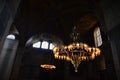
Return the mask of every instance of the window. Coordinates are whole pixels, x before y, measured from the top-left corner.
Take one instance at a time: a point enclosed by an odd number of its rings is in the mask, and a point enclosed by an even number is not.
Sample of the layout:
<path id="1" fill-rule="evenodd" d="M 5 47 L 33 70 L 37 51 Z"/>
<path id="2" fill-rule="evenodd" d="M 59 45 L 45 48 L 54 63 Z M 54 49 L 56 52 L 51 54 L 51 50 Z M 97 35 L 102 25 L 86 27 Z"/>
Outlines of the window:
<path id="1" fill-rule="evenodd" d="M 55 46 L 54 47 L 53 43 L 50 43 L 49 49 L 52 50 Z"/>
<path id="2" fill-rule="evenodd" d="M 52 45 L 54 44 L 47 41 L 41 41 L 43 42 L 39 41 L 35 43 L 33 43 L 32 47 L 35 48 L 36 48 L 49 49 L 51 50 L 56 46 Z"/>
<path id="3" fill-rule="evenodd" d="M 96 27 L 94 31 L 94 35 L 95 45 L 97 47 L 102 45 L 102 39 L 100 29 L 99 27 Z"/>
<path id="4" fill-rule="evenodd" d="M 39 41 L 35 43 L 31 46 L 35 48 L 40 48 L 40 46 L 41 42 Z"/>
<path id="5" fill-rule="evenodd" d="M 15 35 L 11 34 L 9 34 L 9 36 L 8 34 L 6 38 L 9 39 L 15 40 Z"/>
<path id="6" fill-rule="evenodd" d="M 43 41 L 41 47 L 41 48 L 45 49 L 49 49 L 48 48 L 49 43 L 47 41 Z"/>

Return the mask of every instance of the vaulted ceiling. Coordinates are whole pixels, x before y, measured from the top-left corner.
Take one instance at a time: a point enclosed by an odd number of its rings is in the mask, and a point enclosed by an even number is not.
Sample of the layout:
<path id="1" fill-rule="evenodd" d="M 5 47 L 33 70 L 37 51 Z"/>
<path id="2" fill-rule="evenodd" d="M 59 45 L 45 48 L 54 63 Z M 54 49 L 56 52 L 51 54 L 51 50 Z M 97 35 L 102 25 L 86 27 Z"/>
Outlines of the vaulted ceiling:
<path id="1" fill-rule="evenodd" d="M 97 12 L 99 9 L 99 0 L 22 0 L 19 7 L 14 21 L 14 25 L 16 26 L 20 34 L 20 38 L 23 43 L 25 43 L 27 39 L 34 35 L 42 33 L 47 33 L 52 34 L 59 37 L 66 43 L 69 38 L 68 34 L 69 35 L 71 33 L 73 26 L 77 26 L 77 30 L 82 34 L 86 34 L 89 30 L 90 29 L 96 25 L 98 21 L 97 16 L 99 16 L 97 13 Z"/>

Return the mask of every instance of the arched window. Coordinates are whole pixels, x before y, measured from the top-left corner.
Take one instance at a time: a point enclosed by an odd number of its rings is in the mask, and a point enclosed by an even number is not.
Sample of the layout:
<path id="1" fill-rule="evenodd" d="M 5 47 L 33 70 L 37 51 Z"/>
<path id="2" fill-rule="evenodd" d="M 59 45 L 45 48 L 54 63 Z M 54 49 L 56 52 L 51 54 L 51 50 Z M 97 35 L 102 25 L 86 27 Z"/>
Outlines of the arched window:
<path id="1" fill-rule="evenodd" d="M 47 41 L 43 41 L 41 47 L 41 48 L 46 49 L 48 49 L 49 43 Z"/>
<path id="2" fill-rule="evenodd" d="M 40 48 L 41 42 L 39 41 L 35 43 L 31 46 L 35 48 Z"/>
<path id="3" fill-rule="evenodd" d="M 49 49 L 52 50 L 55 46 L 54 47 L 53 43 L 50 43 Z"/>
<path id="4" fill-rule="evenodd" d="M 99 27 L 96 27 L 94 31 L 94 34 L 95 46 L 98 47 L 102 45 L 102 39 L 100 29 Z"/>
<path id="5" fill-rule="evenodd" d="M 11 34 L 7 35 L 6 39 L 7 38 L 8 39 L 15 40 L 16 37 L 14 36 L 16 35 Z"/>
<path id="6" fill-rule="evenodd" d="M 56 46 L 59 45 L 63 45 L 63 44 L 62 40 L 57 37 L 50 34 L 44 33 L 40 35 L 32 36 L 26 43 L 26 47 L 30 47 L 42 49 L 51 50 Z"/>
<path id="7" fill-rule="evenodd" d="M 39 41 L 32 44 L 32 46 L 33 48 L 37 48 L 48 49 L 52 50 L 55 46 L 54 44 L 47 41 Z"/>

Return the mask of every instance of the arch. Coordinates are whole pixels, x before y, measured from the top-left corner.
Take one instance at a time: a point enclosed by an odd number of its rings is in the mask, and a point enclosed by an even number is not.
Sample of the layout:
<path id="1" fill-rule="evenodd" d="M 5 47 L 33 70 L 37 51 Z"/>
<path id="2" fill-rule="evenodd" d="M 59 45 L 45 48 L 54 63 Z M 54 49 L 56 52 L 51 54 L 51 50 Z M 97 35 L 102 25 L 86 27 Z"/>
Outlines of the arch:
<path id="1" fill-rule="evenodd" d="M 37 35 L 33 36 L 29 39 L 28 40 L 26 43 L 26 47 L 32 46 L 35 47 L 36 45 L 36 48 L 49 49 L 51 50 L 54 46 L 61 45 L 63 45 L 63 43 L 61 39 L 51 34 L 45 33 L 44 33 Z"/>

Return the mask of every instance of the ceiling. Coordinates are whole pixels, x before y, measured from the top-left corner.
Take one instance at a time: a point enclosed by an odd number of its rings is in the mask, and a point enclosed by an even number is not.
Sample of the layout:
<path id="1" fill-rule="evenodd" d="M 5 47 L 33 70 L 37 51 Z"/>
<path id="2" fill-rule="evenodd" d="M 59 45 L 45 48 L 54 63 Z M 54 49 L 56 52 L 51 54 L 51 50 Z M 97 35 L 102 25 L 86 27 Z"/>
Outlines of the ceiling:
<path id="1" fill-rule="evenodd" d="M 23 44 L 32 36 L 37 34 L 46 33 L 52 34 L 59 37 L 64 41 L 62 42 L 67 42 L 69 38 L 69 36 L 68 36 L 72 31 L 73 26 L 77 26 L 77 29 L 79 33 L 84 34 L 88 33 L 91 28 L 95 26 L 98 21 L 98 20 L 96 17 L 97 10 L 96 10 L 99 6 L 99 0 L 21 0 L 21 2 L 16 15 L 14 22 L 14 24 L 17 28 L 20 34 L 20 39 Z"/>

